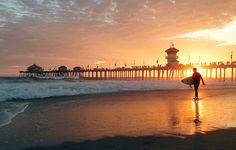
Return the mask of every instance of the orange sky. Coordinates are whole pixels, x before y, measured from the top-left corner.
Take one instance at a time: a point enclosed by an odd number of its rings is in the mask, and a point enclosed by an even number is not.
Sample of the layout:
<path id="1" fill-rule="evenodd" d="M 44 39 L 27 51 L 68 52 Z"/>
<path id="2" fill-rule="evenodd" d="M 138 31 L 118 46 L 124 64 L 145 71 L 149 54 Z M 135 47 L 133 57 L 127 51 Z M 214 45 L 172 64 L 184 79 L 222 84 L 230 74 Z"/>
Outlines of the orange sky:
<path id="1" fill-rule="evenodd" d="M 154 0 L 71 0 L 66 1 L 54 0 L 38 0 L 32 1 L 12 0 L 5 2 L 0 2 L 0 21 L 0 75 L 8 75 L 17 74 L 19 70 L 25 69 L 29 65 L 36 63 L 42 66 L 46 69 L 57 67 L 61 65 L 66 65 L 71 68 L 78 65 L 83 67 L 89 65 L 94 68 L 97 62 L 103 62 L 102 67 L 114 66 L 115 62 L 118 66 L 133 65 L 135 59 L 136 65 L 154 65 L 159 57 L 160 64 L 166 64 L 165 55 L 165 50 L 170 47 L 170 42 L 174 42 L 176 48 L 180 50 L 179 55 L 180 63 L 187 63 L 189 54 L 193 63 L 198 62 L 199 55 L 201 58 L 201 62 L 222 61 L 229 61 L 231 51 L 234 51 L 236 60 L 236 0 L 226 0 L 223 2 L 219 0 L 162 0 L 158 1 Z"/>

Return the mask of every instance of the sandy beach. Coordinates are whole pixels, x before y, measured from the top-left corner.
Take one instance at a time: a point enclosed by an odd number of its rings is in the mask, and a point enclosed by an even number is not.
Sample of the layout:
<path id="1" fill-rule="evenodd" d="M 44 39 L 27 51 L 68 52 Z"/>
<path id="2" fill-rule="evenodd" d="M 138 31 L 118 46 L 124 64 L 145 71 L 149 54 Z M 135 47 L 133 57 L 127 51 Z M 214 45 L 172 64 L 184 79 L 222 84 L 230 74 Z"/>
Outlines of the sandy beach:
<path id="1" fill-rule="evenodd" d="M 0 0 L 0 150 L 236 150 L 236 0 L 93 0 Z"/>
<path id="2" fill-rule="evenodd" d="M 62 144 L 54 146 L 42 147 L 39 146 L 25 149 L 26 150 L 68 150 L 66 149 L 73 150 L 130 150 L 234 150 L 236 146 L 235 141 L 236 129 L 229 129 L 227 130 L 221 130 L 213 131 L 203 134 L 198 133 L 194 135 L 190 136 L 186 136 L 185 138 L 181 138 L 170 136 L 142 136 L 134 137 L 120 136 L 104 138 L 97 140 L 92 141 L 74 142 L 66 142 Z"/>
<path id="3" fill-rule="evenodd" d="M 102 94 L 68 97 L 52 98 L 33 101 L 35 100 L 28 101 L 30 104 L 26 110 L 13 119 L 9 125 L 0 128 L 0 148 L 5 149 L 101 149 L 182 149 L 235 149 L 236 125 L 236 96 L 235 89 L 216 89 L 212 90 L 200 90 L 200 100 L 197 104 L 192 100 L 193 94 L 193 90 L 169 90 L 157 91 L 135 92 L 128 92 L 109 94 Z"/>

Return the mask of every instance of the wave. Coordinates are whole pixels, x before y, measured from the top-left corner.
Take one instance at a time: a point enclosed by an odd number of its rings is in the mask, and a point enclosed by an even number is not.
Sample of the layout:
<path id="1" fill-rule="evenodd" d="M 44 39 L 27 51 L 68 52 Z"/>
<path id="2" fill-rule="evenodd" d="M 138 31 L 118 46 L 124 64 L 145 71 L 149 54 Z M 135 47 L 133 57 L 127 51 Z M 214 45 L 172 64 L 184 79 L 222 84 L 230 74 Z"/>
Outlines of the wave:
<path id="1" fill-rule="evenodd" d="M 173 90 L 190 89 L 189 86 L 181 83 L 180 80 L 157 80 L 135 81 L 85 81 L 69 79 L 61 80 L 31 79 L 24 78 L 20 79 L 13 79 L 9 82 L 0 80 L 0 101 L 15 100 L 19 100 L 34 99 L 51 97 L 64 96 L 70 96 L 88 94 L 106 93 L 110 93 L 128 91 L 136 91 L 159 90 Z M 227 82 L 212 80 L 206 80 L 206 86 L 200 87 L 204 89 L 227 88 L 236 88 L 236 82 L 225 81 Z"/>
<path id="2" fill-rule="evenodd" d="M 137 91 L 160 90 L 176 90 L 191 89 L 189 86 L 181 83 L 180 80 L 159 80 L 137 81 L 90 81 L 74 79 L 43 79 L 21 78 L 0 78 L 0 127 L 4 126 L 10 123 L 14 117 L 16 117 L 20 113 L 24 112 L 29 104 L 23 100 L 63 96 L 70 96 L 88 94 L 107 93 L 111 93 L 129 91 Z M 200 86 L 204 89 L 229 88 L 236 88 L 236 83 L 227 81 L 225 82 L 213 80 L 206 80 L 206 86 Z M 20 100 L 16 102 L 8 101 L 9 100 L 16 100 Z"/>
<path id="3" fill-rule="evenodd" d="M 24 103 L 8 102 L 1 102 L 0 105 L 0 127 L 4 126 L 10 123 L 11 123 L 12 119 L 18 115 L 19 114 L 25 111 L 25 109 L 28 107 L 28 103 Z"/>

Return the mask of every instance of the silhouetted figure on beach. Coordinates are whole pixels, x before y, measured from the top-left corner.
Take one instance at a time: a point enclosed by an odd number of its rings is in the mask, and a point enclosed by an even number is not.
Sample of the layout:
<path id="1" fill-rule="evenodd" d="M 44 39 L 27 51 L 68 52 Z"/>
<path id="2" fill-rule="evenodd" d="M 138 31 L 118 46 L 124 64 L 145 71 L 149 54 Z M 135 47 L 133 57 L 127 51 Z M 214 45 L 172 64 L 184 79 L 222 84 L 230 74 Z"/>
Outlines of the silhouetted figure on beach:
<path id="1" fill-rule="evenodd" d="M 193 77 L 193 81 L 195 92 L 195 99 L 198 99 L 198 88 L 200 84 L 200 78 L 202 80 L 202 84 L 205 85 L 204 81 L 200 73 L 197 72 L 197 68 L 193 68 L 193 72 L 194 72 L 192 76 Z"/>

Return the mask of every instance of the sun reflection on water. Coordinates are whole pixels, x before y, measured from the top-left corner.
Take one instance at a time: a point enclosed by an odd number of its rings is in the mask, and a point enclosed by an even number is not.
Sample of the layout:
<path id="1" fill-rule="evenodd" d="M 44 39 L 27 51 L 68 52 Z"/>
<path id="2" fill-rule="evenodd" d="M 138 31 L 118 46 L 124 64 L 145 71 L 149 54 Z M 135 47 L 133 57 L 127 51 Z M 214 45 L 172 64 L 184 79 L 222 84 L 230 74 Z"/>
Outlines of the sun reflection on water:
<path id="1" fill-rule="evenodd" d="M 184 91 L 168 91 L 140 92 L 115 95 L 98 96 L 87 101 L 78 101 L 80 100 L 61 102 L 57 102 L 57 104 L 47 105 L 44 104 L 33 106 L 35 111 L 28 115 L 29 120 L 35 120 L 35 116 L 31 114 L 38 114 L 38 111 L 42 109 L 46 110 L 36 118 L 37 122 L 43 122 L 40 126 L 51 130 L 42 130 L 40 133 L 35 131 L 35 126 L 30 126 L 26 121 L 27 130 L 36 133 L 31 137 L 36 139 L 42 135 L 47 135 L 47 141 L 59 140 L 58 137 L 63 137 L 63 140 L 80 139 L 95 139 L 103 137 L 120 135 L 133 136 L 158 135 L 172 135 L 176 136 L 191 135 L 197 133 L 202 133 L 222 128 L 236 127 L 236 99 L 234 90 L 229 90 L 225 91 L 219 90 L 200 90 L 200 101 L 195 101 L 192 99 L 193 91 L 188 90 Z M 23 129 L 21 134 L 27 134 Z M 55 127 L 55 122 L 60 125 Z"/>

